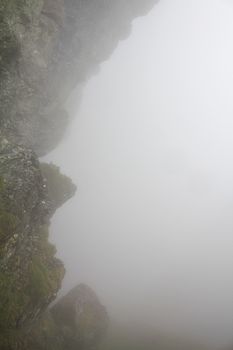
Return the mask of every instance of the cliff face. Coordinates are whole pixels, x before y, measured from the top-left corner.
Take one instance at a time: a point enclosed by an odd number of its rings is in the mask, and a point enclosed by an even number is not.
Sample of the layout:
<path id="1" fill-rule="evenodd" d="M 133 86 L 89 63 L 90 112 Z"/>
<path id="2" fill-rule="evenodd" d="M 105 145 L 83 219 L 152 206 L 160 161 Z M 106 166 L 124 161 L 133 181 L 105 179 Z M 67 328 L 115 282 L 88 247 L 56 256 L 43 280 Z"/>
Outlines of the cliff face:
<path id="1" fill-rule="evenodd" d="M 61 335 L 51 315 L 43 316 L 49 304 L 54 300 L 59 289 L 64 275 L 64 266 L 55 256 L 56 250 L 48 241 L 48 233 L 49 221 L 54 211 L 75 193 L 75 187 L 67 177 L 61 174 L 56 166 L 39 164 L 38 157 L 47 153 L 61 140 L 69 120 L 68 114 L 63 107 L 65 102 L 75 86 L 82 84 L 98 69 L 98 65 L 112 53 L 118 42 L 129 34 L 132 20 L 137 16 L 146 13 L 157 0 L 1 0 L 0 5 L 0 103 L 1 107 L 0 120 L 0 301 L 0 349 L 28 349 L 25 341 L 35 330 L 35 322 L 40 320 L 36 327 L 40 328 L 49 323 L 51 332 Z M 73 328 L 74 332 L 86 334 L 83 329 Z M 81 349 L 81 345 L 75 346 Z"/>
<path id="2" fill-rule="evenodd" d="M 29 336 L 27 336 L 27 342 L 26 347 L 30 349 L 43 350 L 76 350 L 78 349 L 83 350 L 96 349 L 100 343 L 108 325 L 108 317 L 105 309 L 100 303 L 94 292 L 88 287 L 84 285 L 79 285 L 72 290 L 53 307 L 50 312 L 45 313 L 42 317 L 31 330 Z"/>
<path id="3" fill-rule="evenodd" d="M 1 49 L 0 58 L 1 62 L 0 73 L 1 77 L 0 92 L 1 116 L 1 129 L 5 135 L 15 143 L 22 144 L 32 149 L 39 155 L 43 155 L 56 146 L 63 134 L 69 119 L 68 113 L 63 109 L 65 101 L 75 86 L 83 82 L 97 69 L 99 64 L 108 58 L 120 40 L 129 35 L 131 22 L 135 17 L 148 11 L 156 0 L 97 0 L 21 0 L 2 0 L 0 6 L 0 41 Z"/>
<path id="4" fill-rule="evenodd" d="M 46 309 L 56 295 L 60 287 L 64 274 L 63 264 L 55 256 L 56 250 L 48 241 L 48 232 L 49 220 L 56 207 L 57 203 L 50 193 L 50 181 L 42 171 L 36 156 L 32 151 L 21 146 L 13 145 L 3 137 L 0 142 L 0 264 L 0 349 L 19 349 L 18 341 L 15 335 L 35 321 Z M 60 198 L 66 199 L 74 194 L 75 187 L 69 179 L 60 174 L 58 168 L 53 176 L 54 182 L 58 183 L 57 190 Z"/>

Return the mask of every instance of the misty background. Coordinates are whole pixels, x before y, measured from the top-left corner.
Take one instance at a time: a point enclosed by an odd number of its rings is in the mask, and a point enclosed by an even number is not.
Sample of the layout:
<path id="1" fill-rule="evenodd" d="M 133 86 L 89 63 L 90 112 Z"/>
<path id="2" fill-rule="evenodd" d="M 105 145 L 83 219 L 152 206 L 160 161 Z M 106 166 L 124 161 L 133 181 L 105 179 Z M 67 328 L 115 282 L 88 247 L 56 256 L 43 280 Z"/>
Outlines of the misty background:
<path id="1" fill-rule="evenodd" d="M 62 143 L 46 159 L 60 166 L 62 171 L 71 177 L 78 187 L 77 195 L 59 210 L 52 221 L 51 241 L 56 242 L 59 257 L 64 261 L 67 271 L 63 288 L 63 293 L 81 281 L 95 289 L 113 319 L 135 322 L 153 330 L 169 331 L 189 335 L 218 346 L 233 343 L 233 112 L 233 2 L 229 0 L 161 0 L 148 15 L 134 21 L 130 37 L 119 44 L 111 58 L 101 66 L 97 75 L 88 81 L 80 103 L 80 87 L 66 104 L 74 117 Z"/>

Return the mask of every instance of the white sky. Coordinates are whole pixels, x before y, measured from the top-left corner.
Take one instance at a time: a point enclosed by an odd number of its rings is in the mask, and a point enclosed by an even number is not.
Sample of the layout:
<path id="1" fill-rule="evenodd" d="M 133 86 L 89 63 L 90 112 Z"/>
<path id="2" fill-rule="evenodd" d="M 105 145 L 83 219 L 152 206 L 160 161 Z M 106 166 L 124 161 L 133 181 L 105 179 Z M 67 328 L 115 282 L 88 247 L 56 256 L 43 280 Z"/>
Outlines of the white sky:
<path id="1" fill-rule="evenodd" d="M 148 16 L 135 20 L 131 36 L 120 44 L 109 61 L 103 63 L 99 74 L 90 80 L 85 89 L 81 107 L 77 107 L 77 114 L 63 143 L 47 157 L 60 166 L 78 185 L 77 195 L 54 216 L 51 239 L 57 243 L 59 255 L 65 262 L 67 270 L 65 290 L 80 282 L 86 282 L 95 289 L 113 316 L 140 319 L 156 327 L 182 331 L 221 343 L 233 340 L 233 102 L 233 0 L 160 0 Z"/>

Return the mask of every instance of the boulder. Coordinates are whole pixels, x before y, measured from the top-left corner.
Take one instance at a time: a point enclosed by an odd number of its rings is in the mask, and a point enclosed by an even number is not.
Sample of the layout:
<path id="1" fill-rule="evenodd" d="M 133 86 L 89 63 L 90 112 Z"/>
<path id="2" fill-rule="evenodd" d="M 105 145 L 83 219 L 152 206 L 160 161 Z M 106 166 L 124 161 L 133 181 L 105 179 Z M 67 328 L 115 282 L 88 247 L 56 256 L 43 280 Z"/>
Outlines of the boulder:
<path id="1" fill-rule="evenodd" d="M 64 339 L 65 349 L 95 349 L 100 343 L 107 329 L 108 323 L 108 316 L 105 307 L 101 304 L 96 295 L 90 288 L 85 285 L 79 285 L 73 289 L 64 297 L 51 309 L 51 313 L 59 329 L 61 329 Z"/>

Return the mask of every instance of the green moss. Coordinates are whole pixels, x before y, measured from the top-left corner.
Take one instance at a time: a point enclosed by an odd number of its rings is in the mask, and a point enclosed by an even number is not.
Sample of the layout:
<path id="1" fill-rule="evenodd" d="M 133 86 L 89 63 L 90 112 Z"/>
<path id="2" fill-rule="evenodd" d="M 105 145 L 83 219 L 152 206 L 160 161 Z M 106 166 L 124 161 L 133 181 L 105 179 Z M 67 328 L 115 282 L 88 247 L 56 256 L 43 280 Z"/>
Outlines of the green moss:
<path id="1" fill-rule="evenodd" d="M 56 251 L 52 244 L 48 243 L 48 228 L 44 227 L 42 228 L 40 234 L 41 234 L 36 247 L 37 249 L 28 267 L 24 266 L 24 270 L 20 269 L 22 276 L 16 271 L 15 273 L 0 272 L 0 334 L 2 329 L 16 328 L 19 322 L 28 310 L 33 311 L 49 302 L 52 296 L 56 293 L 60 286 L 64 273 L 63 266 L 57 263 L 57 260 L 53 257 Z M 16 255 L 15 260 L 17 266 L 17 256 Z M 22 283 L 22 278 L 24 279 L 24 283 Z"/>
<path id="2" fill-rule="evenodd" d="M 4 203 L 2 199 L 2 194 L 4 190 L 4 181 L 3 177 L 0 176 L 0 212 L 3 211 L 4 207 Z"/>
<path id="3" fill-rule="evenodd" d="M 18 291 L 16 283 L 17 278 L 13 275 L 15 274 L 0 273 L 0 301 L 1 299 L 0 308 L 0 328 L 5 328 L 12 327 L 16 326 L 23 314 L 25 307 L 28 303 L 29 299 L 27 295 L 22 291 Z"/>
<path id="4" fill-rule="evenodd" d="M 19 219 L 15 216 L 10 213 L 4 211 L 0 211 L 0 243 L 2 243 L 12 235 L 15 231 L 19 224 Z"/>
<path id="5" fill-rule="evenodd" d="M 4 188 L 4 183 L 2 178 L 0 176 L 0 244 L 2 244 L 16 232 L 20 224 L 20 221 L 18 217 L 9 212 L 5 210 L 5 204 L 6 204 L 2 198 L 1 200 L 1 193 L 3 192 Z"/>
<path id="6" fill-rule="evenodd" d="M 31 265 L 30 269 L 29 282 L 28 290 L 33 301 L 37 302 L 38 301 L 42 298 L 42 299 L 46 297 L 50 290 L 49 286 L 50 286 L 49 276 L 46 270 L 39 260 L 40 259 L 34 258 Z"/>
<path id="7" fill-rule="evenodd" d="M 14 240 L 12 245 L 6 247 L 6 243 L 8 238 L 12 237 L 15 233 L 20 234 L 20 228 L 21 224 L 19 218 L 14 215 L 6 209 L 7 205 L 7 192 L 5 192 L 5 185 L 2 177 L 0 177 L 0 259 L 3 267 L 8 256 L 14 253 L 7 263 L 7 270 L 0 269 L 0 335 L 2 329 L 15 329 L 20 322 L 25 317 L 30 318 L 33 313 L 39 308 L 47 305 L 59 288 L 64 274 L 63 266 L 59 264 L 55 256 L 56 250 L 54 246 L 49 242 L 48 238 L 49 234 L 48 225 L 44 225 L 38 228 L 38 232 L 34 235 L 37 239 L 33 241 L 33 246 L 25 247 L 25 251 L 29 248 L 26 260 L 25 259 L 24 251 L 19 251 L 18 254 L 14 252 Z"/>
<path id="8" fill-rule="evenodd" d="M 2 195 L 4 191 L 4 181 L 2 177 L 0 177 L 0 245 L 2 244 L 16 232 L 20 224 L 20 222 L 19 218 L 11 213 L 5 209 L 6 204 L 6 200 L 2 198 L 1 194 Z"/>
<path id="9" fill-rule="evenodd" d="M 60 286 L 64 273 L 63 266 L 56 265 L 56 260 L 51 255 L 47 255 L 43 257 L 39 255 L 34 256 L 31 262 L 29 269 L 29 275 L 28 284 L 26 290 L 30 298 L 31 302 L 35 305 L 43 300 L 47 300 L 56 293 Z M 49 253 L 45 251 L 44 253 Z M 46 262 L 46 258 L 48 259 Z"/>
<path id="10" fill-rule="evenodd" d="M 0 176 L 0 191 L 2 191 L 4 187 L 4 181 L 3 177 Z"/>
<path id="11" fill-rule="evenodd" d="M 63 277 L 63 267 L 58 265 L 57 266 L 57 261 L 54 257 L 56 250 L 55 246 L 48 241 L 49 232 L 48 228 L 49 227 L 45 225 L 40 228 L 38 235 L 38 241 L 36 246 L 37 252 L 33 257 L 29 269 L 29 281 L 27 289 L 29 293 L 31 300 L 35 303 L 39 302 L 40 300 L 45 299 L 54 294 L 57 290 L 60 284 Z"/>

